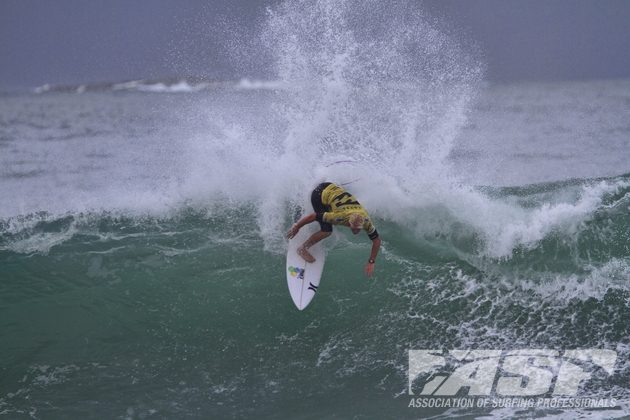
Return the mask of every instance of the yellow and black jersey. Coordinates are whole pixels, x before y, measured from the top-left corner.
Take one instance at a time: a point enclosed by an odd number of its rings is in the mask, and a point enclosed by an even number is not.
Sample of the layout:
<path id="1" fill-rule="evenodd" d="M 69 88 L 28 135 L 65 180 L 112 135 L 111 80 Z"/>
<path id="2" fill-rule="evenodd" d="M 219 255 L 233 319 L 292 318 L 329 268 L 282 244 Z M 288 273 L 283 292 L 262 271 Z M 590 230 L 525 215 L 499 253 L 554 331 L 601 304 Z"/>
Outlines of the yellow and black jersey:
<path id="1" fill-rule="evenodd" d="M 351 214 L 358 213 L 364 218 L 363 228 L 372 240 L 378 238 L 378 233 L 367 212 L 353 195 L 334 183 L 327 183 L 325 187 L 321 190 L 321 200 L 322 208 L 317 208 L 314 206 L 316 213 L 316 220 L 321 223 L 328 224 L 349 226 L 349 220 Z M 321 184 L 322 187 L 326 184 Z"/>

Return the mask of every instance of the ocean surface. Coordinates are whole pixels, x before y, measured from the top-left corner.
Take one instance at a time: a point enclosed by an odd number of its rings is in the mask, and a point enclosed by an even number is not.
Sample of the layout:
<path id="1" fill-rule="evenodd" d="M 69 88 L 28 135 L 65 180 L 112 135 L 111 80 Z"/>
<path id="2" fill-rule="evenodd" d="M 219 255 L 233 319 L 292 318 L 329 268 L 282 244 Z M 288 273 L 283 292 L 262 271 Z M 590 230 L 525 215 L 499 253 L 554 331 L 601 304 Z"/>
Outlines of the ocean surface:
<path id="1" fill-rule="evenodd" d="M 381 21 L 364 11 L 302 7 L 298 3 L 280 5 L 261 28 L 266 49 L 276 52 L 276 75 L 272 82 L 245 81 L 197 88 L 182 81 L 161 85 L 136 82 L 102 88 L 48 89 L 0 97 L 0 418 L 260 418 L 623 418 L 630 408 L 630 80 L 489 83 L 483 80 L 483 66 L 420 16 Z M 613 375 L 596 372 L 580 387 L 578 397 L 614 398 L 616 407 L 604 409 L 495 408 L 427 409 L 408 407 L 408 351 L 416 349 L 585 349 L 608 349 L 617 353 Z M 286 232 L 298 212 L 309 211 L 309 191 L 322 180 L 346 183 L 372 216 L 384 243 L 372 279 L 362 273 L 370 248 L 369 238 L 339 228 L 327 241 L 328 255 L 318 295 L 304 312 L 296 310 L 287 290 L 285 270 Z M 371 31 L 336 32 L 359 15 Z"/>

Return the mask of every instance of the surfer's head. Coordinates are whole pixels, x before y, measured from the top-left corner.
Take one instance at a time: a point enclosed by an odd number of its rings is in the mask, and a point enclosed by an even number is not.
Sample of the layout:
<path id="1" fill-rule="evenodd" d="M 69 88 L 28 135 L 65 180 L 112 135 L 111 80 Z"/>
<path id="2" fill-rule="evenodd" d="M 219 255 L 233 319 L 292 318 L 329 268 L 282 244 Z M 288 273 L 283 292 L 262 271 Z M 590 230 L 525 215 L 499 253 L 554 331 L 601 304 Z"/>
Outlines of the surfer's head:
<path id="1" fill-rule="evenodd" d="M 351 230 L 354 234 L 358 234 L 361 230 L 364 222 L 365 220 L 363 216 L 359 213 L 353 213 L 349 216 L 348 220 L 349 226 Z"/>

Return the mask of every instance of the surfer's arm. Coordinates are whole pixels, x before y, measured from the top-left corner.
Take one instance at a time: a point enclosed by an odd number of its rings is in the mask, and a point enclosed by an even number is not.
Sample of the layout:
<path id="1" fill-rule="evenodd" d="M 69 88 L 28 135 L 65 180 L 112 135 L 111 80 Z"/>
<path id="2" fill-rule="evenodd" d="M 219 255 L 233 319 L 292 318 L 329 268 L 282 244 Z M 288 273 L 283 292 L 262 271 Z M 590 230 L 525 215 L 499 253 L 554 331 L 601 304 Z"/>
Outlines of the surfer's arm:
<path id="1" fill-rule="evenodd" d="M 316 219 L 316 213 L 312 213 L 303 217 L 290 228 L 286 236 L 290 239 L 294 237 L 304 225 L 314 222 Z"/>
<path id="2" fill-rule="evenodd" d="M 372 247 L 370 257 L 368 262 L 365 267 L 365 272 L 367 276 L 371 276 L 374 270 L 374 266 L 375 260 L 380 248 L 381 241 L 379 237 L 377 236 L 376 238 L 372 239 Z"/>
<path id="3" fill-rule="evenodd" d="M 381 243 L 380 237 L 376 237 L 376 238 L 372 240 L 372 246 L 369 261 L 375 261 L 377 255 L 379 251 Z M 374 264 L 373 262 L 370 264 Z"/>

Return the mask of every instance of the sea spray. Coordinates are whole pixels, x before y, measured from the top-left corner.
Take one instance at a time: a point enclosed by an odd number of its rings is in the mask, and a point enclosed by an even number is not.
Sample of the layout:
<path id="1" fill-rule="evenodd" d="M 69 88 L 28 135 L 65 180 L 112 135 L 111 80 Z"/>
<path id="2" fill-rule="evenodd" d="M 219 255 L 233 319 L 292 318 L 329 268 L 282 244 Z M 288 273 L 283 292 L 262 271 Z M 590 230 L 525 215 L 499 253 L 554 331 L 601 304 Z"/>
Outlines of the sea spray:
<path id="1" fill-rule="evenodd" d="M 268 172 L 270 195 L 262 198 L 266 211 L 282 212 L 285 200 L 295 201 L 309 209 L 303 198 L 317 182 L 327 179 L 339 182 L 348 178 L 356 180 L 352 186 L 376 214 L 380 213 L 390 189 L 404 190 L 403 195 L 413 195 L 414 191 L 448 178 L 448 168 L 444 161 L 465 118 L 466 110 L 480 80 L 483 66 L 461 49 L 455 41 L 443 33 L 409 2 L 367 2 L 300 1 L 283 3 L 269 10 L 261 33 L 266 52 L 274 58 L 274 75 L 286 89 L 277 91 L 271 108 L 284 123 L 277 132 L 274 165 Z M 336 157 L 352 161 L 352 170 L 327 165 Z M 264 232 L 279 232 L 280 225 L 265 226 L 271 220 L 263 215 L 258 220 Z M 380 196 L 372 197 L 373 191 L 382 191 Z M 346 175 L 337 180 L 341 171 Z"/>

